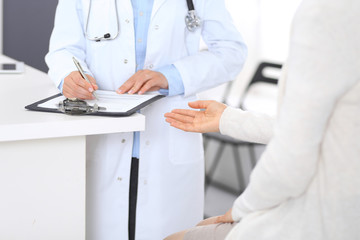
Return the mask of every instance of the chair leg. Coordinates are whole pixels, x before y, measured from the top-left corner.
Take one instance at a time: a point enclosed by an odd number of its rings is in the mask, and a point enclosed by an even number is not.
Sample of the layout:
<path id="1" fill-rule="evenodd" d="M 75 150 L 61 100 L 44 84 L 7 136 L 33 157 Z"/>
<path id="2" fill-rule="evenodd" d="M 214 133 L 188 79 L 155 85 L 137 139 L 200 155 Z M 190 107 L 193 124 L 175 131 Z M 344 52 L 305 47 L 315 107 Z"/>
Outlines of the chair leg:
<path id="1" fill-rule="evenodd" d="M 210 140 L 211 139 L 206 138 L 208 137 L 203 137 L 203 143 L 204 149 L 205 151 L 207 147 Z"/>
<path id="2" fill-rule="evenodd" d="M 211 166 L 207 174 L 206 173 L 205 182 L 205 191 L 206 191 L 212 180 L 212 178 L 217 166 L 220 161 L 225 145 L 222 141 L 218 149 L 212 165 Z"/>
<path id="3" fill-rule="evenodd" d="M 236 172 L 237 172 L 237 176 L 240 189 L 239 194 L 245 189 L 245 179 L 243 173 L 243 167 L 242 167 L 240 155 L 238 151 L 238 146 L 236 145 L 232 145 L 234 157 Z"/>
<path id="4" fill-rule="evenodd" d="M 252 168 L 254 168 L 256 164 L 256 159 L 255 148 L 255 144 L 249 144 L 249 148 L 248 148 L 249 150 L 250 158 L 252 166 Z"/>

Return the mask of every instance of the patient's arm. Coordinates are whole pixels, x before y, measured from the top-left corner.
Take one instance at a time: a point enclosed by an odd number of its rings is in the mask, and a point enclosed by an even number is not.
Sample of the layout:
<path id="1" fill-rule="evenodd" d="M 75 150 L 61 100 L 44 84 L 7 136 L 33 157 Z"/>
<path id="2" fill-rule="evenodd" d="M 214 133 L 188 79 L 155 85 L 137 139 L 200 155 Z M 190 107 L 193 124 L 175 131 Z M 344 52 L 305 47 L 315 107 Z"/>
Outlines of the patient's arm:
<path id="1" fill-rule="evenodd" d="M 203 109 L 203 111 L 184 109 L 175 109 L 170 113 L 165 113 L 166 120 L 172 126 L 185 131 L 194 132 L 199 132 L 203 133 L 208 132 L 220 132 L 223 134 L 245 141 L 261 143 L 267 144 L 272 135 L 274 119 L 266 114 L 262 114 L 236 109 L 215 101 L 198 101 L 194 102 L 190 102 L 189 106 L 196 109 Z"/>
<path id="2" fill-rule="evenodd" d="M 274 118 L 266 114 L 253 112 L 249 111 L 245 111 L 237 108 L 227 107 L 224 111 L 220 119 L 219 126 L 220 132 L 225 135 L 231 136 L 231 137 L 245 141 L 252 142 L 267 144 L 272 136 L 273 134 L 273 128 L 275 120 Z"/>

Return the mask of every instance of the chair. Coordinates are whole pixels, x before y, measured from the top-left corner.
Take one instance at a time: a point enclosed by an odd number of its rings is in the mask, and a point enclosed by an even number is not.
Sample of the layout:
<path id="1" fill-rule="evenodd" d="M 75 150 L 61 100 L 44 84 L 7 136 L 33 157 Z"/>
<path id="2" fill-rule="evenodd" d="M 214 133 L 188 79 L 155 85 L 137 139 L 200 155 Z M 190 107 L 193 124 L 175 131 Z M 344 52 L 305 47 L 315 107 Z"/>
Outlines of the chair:
<path id="1" fill-rule="evenodd" d="M 218 147 L 211 165 L 205 176 L 206 191 L 211 184 L 218 188 L 237 195 L 241 193 L 245 188 L 246 179 L 244 177 L 242 163 L 239 152 L 239 146 L 246 146 L 249 151 L 251 165 L 252 169 L 256 163 L 255 146 L 260 144 L 247 142 L 235 139 L 231 137 L 223 135 L 219 133 L 204 133 L 204 148 L 206 152 L 209 141 L 215 141 L 219 143 Z M 259 63 L 259 65 L 253 77 L 246 88 L 242 96 L 238 107 L 239 107 L 245 110 L 252 110 L 248 101 L 252 90 L 261 83 L 273 85 L 278 83 L 278 77 L 268 76 L 266 74 L 266 70 L 276 69 L 280 70 L 282 66 L 281 64 L 266 62 Z M 236 173 L 239 186 L 239 189 L 235 189 L 217 181 L 213 178 L 216 170 L 223 155 L 226 146 L 230 146 L 232 150 Z M 259 94 L 253 94 L 252 98 L 259 98 Z M 224 93 L 228 94 L 230 88 Z M 274 103 L 275 107 L 276 103 Z"/>

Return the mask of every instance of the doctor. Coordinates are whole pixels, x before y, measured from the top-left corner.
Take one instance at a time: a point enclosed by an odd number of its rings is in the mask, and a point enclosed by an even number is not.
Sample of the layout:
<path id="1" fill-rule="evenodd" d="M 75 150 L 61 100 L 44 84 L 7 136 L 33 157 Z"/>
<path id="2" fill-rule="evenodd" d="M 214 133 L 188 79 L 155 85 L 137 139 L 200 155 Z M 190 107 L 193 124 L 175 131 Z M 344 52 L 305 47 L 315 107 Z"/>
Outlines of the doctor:
<path id="1" fill-rule="evenodd" d="M 223 0 L 195 0 L 193 4 L 184 0 L 60 0 L 57 8 L 54 27 L 46 60 L 49 67 L 49 75 L 65 96 L 87 99 L 92 98 L 91 92 L 96 89 L 111 90 L 120 93 L 143 93 L 149 90 L 159 90 L 168 96 L 141 110 L 146 117 L 146 131 L 138 133 L 121 133 L 87 137 L 87 240 L 162 239 L 169 234 L 191 226 L 202 219 L 204 198 L 203 181 L 204 167 L 201 135 L 196 133 L 191 134 L 169 127 L 162 118 L 164 114 L 174 108 L 183 108 L 187 106 L 187 102 L 196 100 L 196 93 L 234 79 L 243 66 L 247 51 L 242 39 L 233 24 Z M 78 59 L 84 70 L 90 77 L 93 84 L 87 84 L 81 77 L 72 61 L 73 56 Z M 209 50 L 199 51 L 200 37 L 207 45 Z M 185 17 L 192 8 L 191 15 L 185 22 Z"/>

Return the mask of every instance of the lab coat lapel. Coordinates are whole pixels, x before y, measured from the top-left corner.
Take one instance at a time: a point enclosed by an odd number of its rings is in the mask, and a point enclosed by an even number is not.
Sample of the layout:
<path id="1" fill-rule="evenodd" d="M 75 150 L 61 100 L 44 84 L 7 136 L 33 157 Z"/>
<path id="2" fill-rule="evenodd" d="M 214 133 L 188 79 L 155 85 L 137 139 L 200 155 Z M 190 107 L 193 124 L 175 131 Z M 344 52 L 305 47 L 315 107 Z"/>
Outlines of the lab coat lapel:
<path id="1" fill-rule="evenodd" d="M 154 0 L 154 3 L 152 13 L 151 18 L 152 20 L 162 5 L 167 1 L 169 0 Z"/>

